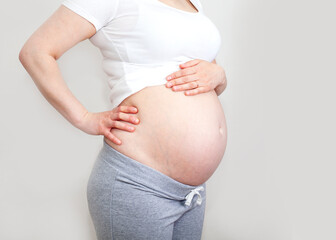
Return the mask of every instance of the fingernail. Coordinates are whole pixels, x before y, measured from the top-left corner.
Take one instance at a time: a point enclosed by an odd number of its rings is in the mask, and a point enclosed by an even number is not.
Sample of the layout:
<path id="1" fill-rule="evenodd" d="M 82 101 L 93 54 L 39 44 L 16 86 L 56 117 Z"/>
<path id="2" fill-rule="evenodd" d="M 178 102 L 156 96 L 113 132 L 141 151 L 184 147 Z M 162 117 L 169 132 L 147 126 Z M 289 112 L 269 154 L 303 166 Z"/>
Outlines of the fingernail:
<path id="1" fill-rule="evenodd" d="M 173 77 L 169 76 L 168 75 L 167 80 L 171 80 L 171 78 Z"/>
<path id="2" fill-rule="evenodd" d="M 167 84 L 167 87 L 171 87 L 172 85 L 171 81 L 170 83 L 169 81 Z"/>

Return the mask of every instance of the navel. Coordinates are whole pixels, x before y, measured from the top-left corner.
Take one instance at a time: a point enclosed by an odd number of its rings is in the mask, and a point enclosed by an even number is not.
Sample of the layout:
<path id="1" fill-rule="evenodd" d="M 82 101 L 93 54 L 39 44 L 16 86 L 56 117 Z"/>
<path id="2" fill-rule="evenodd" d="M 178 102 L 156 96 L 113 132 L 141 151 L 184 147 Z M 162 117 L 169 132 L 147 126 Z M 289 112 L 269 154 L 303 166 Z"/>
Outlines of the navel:
<path id="1" fill-rule="evenodd" d="M 224 129 L 221 127 L 219 127 L 219 131 L 221 135 L 222 134 L 223 136 L 224 132 Z"/>

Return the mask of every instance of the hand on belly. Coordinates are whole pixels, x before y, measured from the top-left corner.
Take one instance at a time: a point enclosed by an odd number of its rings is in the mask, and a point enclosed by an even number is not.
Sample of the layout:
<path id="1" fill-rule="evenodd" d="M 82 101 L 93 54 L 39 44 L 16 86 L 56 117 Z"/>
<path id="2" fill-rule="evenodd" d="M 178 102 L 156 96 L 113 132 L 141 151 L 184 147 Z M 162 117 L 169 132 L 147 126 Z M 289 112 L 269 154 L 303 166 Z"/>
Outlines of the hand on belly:
<path id="1" fill-rule="evenodd" d="M 134 115 L 139 118 L 140 122 L 134 132 L 128 132 L 114 128 L 110 131 L 123 141 L 123 145 L 109 144 L 120 152 L 140 162 L 150 166 L 181 182 L 192 185 L 197 185 L 207 180 L 213 173 L 219 164 L 224 154 L 227 135 L 225 118 L 223 110 L 215 92 L 213 91 L 193 96 L 186 96 L 181 92 L 174 92 L 162 85 L 145 88 L 123 101 L 120 105 L 134 106 L 138 108 L 138 113 Z"/>

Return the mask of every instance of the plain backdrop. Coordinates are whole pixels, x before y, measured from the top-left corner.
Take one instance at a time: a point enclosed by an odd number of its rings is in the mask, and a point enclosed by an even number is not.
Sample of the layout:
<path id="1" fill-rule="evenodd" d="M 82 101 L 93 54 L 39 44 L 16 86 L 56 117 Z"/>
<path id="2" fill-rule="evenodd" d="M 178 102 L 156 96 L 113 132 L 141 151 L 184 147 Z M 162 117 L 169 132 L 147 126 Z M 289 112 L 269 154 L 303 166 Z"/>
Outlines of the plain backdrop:
<path id="1" fill-rule="evenodd" d="M 207 184 L 207 204 L 202 240 L 334 240 L 336 220 L 335 130 L 336 116 L 335 112 L 336 66 L 335 1 L 321 0 L 201 0 L 206 13 L 219 29 L 222 37 L 222 45 L 216 61 L 226 70 L 228 84 L 226 89 L 219 97 L 227 119 L 228 133 L 228 144 L 222 162 Z M 94 229 L 88 211 L 86 196 L 86 185 L 94 161 L 102 145 L 103 137 L 89 135 L 75 128 L 60 115 L 43 97 L 17 58 L 24 41 L 61 5 L 59 0 L 5 1 L 0 8 L 0 68 L 1 72 L 0 105 L 0 240 L 95 240 Z M 102 54 L 86 39 L 64 54 L 58 61 L 62 74 L 72 92 L 89 111 L 109 111 L 108 86 L 101 65 Z"/>

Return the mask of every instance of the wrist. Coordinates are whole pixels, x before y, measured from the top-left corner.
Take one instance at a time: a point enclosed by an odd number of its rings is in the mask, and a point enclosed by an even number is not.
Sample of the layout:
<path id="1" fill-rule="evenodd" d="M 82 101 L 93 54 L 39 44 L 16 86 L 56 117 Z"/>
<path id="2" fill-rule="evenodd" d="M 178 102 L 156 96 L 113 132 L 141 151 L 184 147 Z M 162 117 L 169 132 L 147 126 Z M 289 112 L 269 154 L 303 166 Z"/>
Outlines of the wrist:
<path id="1" fill-rule="evenodd" d="M 90 113 L 89 111 L 85 109 L 82 114 L 78 116 L 76 120 L 74 122 L 74 126 L 78 128 L 78 129 L 82 129 L 85 124 L 87 118 Z"/>

